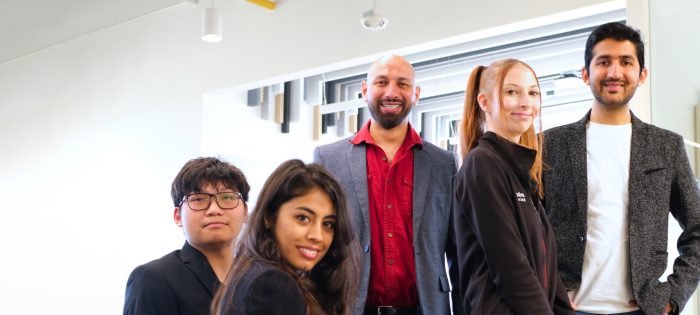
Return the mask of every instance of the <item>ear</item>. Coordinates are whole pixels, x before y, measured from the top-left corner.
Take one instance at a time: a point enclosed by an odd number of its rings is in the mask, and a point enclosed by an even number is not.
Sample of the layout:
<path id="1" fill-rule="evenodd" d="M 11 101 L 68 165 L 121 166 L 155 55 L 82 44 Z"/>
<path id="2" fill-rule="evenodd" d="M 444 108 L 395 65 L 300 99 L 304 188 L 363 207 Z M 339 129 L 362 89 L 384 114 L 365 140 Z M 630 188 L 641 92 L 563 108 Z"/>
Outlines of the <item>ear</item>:
<path id="1" fill-rule="evenodd" d="M 243 219 L 243 223 L 248 223 L 248 219 L 249 217 L 247 205 L 248 204 L 244 203 L 244 207 L 243 212 L 244 210 L 243 217 L 244 215 Z"/>
<path id="2" fill-rule="evenodd" d="M 420 96 L 420 92 L 421 90 L 420 86 L 416 86 L 414 90 L 415 90 L 415 95 L 414 104 L 417 104 L 419 100 Z"/>
<path id="3" fill-rule="evenodd" d="M 178 207 L 176 207 L 175 206 L 173 216 L 174 214 L 174 222 L 175 222 L 177 226 L 182 227 L 181 211 L 180 209 L 182 208 Z"/>
<path id="4" fill-rule="evenodd" d="M 363 99 L 366 99 L 367 89 L 367 84 L 366 80 L 363 80 L 361 86 L 362 95 Z"/>
<path id="5" fill-rule="evenodd" d="M 270 229 L 272 224 L 271 223 L 271 222 L 268 216 L 266 215 L 264 215 L 263 222 L 264 220 L 264 225 L 266 229 Z"/>
<path id="6" fill-rule="evenodd" d="M 639 80 L 637 86 L 641 86 L 645 81 L 648 75 L 648 71 L 646 67 L 644 68 L 643 68 L 640 74 Z"/>
<path id="7" fill-rule="evenodd" d="M 581 72 L 582 79 L 583 81 L 586 85 L 590 85 L 590 80 L 588 70 L 587 71 L 586 67 L 582 67 Z"/>
<path id="8" fill-rule="evenodd" d="M 482 111 L 489 113 L 491 112 L 489 106 L 488 102 L 488 98 L 482 93 L 479 93 L 477 97 L 477 101 Z"/>

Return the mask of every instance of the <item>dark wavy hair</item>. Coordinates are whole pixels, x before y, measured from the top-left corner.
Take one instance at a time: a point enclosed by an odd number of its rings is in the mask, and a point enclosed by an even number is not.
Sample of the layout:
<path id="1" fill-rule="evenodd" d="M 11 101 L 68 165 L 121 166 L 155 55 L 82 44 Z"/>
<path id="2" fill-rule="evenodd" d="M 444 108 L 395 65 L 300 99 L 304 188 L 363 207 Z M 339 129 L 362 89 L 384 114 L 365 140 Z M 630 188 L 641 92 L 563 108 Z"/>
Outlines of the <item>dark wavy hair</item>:
<path id="1" fill-rule="evenodd" d="M 619 22 L 610 22 L 596 27 L 590 34 L 585 45 L 584 60 L 586 70 L 590 72 L 590 63 L 593 57 L 593 49 L 596 44 L 606 39 L 612 39 L 616 41 L 630 41 L 635 46 L 636 54 L 640 67 L 640 74 L 643 68 L 644 70 L 645 61 L 644 52 L 645 48 L 639 31 Z"/>
<path id="2" fill-rule="evenodd" d="M 334 315 L 349 314 L 351 303 L 355 299 L 357 288 L 357 276 L 358 246 L 354 236 L 344 194 L 339 184 L 320 164 L 305 164 L 299 160 L 290 160 L 283 163 L 272 173 L 263 186 L 249 224 L 236 248 L 236 256 L 231 270 L 224 284 L 215 297 L 212 304 L 212 314 L 220 315 L 233 308 L 232 304 L 236 288 L 244 273 L 248 271 L 256 261 L 270 265 L 284 271 L 297 282 L 306 301 L 307 314 L 323 314 Z M 336 212 L 336 221 L 333 240 L 325 256 L 309 273 L 306 277 L 300 275 L 290 266 L 283 259 L 271 228 L 266 227 L 265 221 L 276 222 L 280 206 L 292 199 L 303 195 L 316 188 L 328 195 Z"/>

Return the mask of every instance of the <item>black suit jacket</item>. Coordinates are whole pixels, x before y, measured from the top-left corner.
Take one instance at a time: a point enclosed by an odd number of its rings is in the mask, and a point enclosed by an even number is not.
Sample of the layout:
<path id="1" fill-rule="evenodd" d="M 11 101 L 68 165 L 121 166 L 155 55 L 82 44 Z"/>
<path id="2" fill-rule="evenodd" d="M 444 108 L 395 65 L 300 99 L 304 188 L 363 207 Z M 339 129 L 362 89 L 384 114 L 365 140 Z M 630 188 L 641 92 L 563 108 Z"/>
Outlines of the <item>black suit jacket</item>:
<path id="1" fill-rule="evenodd" d="M 233 293 L 233 300 L 229 308 L 221 313 L 229 315 L 306 315 L 306 303 L 301 290 L 295 280 L 287 273 L 279 269 L 263 263 L 258 262 L 253 264 L 250 269 L 243 274 Z"/>
<path id="2" fill-rule="evenodd" d="M 123 315 L 149 315 L 153 314 L 172 315 L 205 315 L 209 314 L 210 306 L 213 296 L 220 284 L 213 270 L 204 255 L 186 242 L 181 250 L 176 250 L 158 259 L 137 267 L 131 274 L 127 282 Z"/>

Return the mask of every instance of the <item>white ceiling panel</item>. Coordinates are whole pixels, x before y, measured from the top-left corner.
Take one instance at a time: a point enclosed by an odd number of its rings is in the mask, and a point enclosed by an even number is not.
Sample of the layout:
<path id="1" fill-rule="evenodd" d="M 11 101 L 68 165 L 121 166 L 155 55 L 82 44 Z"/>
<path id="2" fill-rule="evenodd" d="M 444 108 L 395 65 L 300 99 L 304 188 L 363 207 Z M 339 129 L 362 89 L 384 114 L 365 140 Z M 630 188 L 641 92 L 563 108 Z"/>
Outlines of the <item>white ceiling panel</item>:
<path id="1" fill-rule="evenodd" d="M 0 64 L 80 36 L 122 23 L 126 21 L 184 2 L 181 0 L 37 0 L 1 0 L 0 5 Z"/>

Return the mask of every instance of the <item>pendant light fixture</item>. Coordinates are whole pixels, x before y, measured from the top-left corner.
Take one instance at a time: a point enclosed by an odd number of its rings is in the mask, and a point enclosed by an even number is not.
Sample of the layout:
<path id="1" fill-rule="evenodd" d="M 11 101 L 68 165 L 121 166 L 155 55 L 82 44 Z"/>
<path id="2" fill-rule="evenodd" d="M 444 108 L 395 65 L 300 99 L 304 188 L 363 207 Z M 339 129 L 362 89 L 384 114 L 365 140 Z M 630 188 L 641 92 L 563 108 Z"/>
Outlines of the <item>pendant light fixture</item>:
<path id="1" fill-rule="evenodd" d="M 212 0 L 211 3 L 211 7 L 207 8 L 202 11 L 202 40 L 206 42 L 220 42 L 222 39 L 222 34 L 223 24 L 222 15 L 220 11 L 214 8 L 214 1 Z"/>

